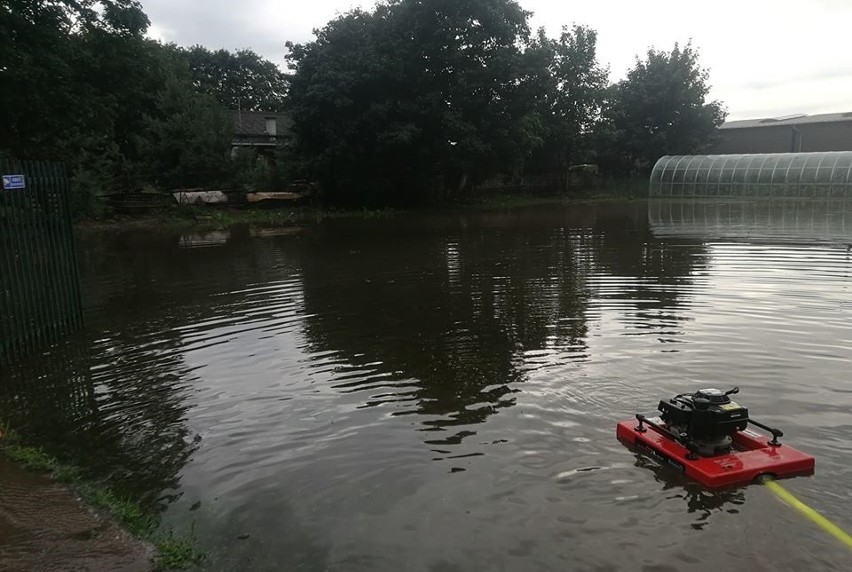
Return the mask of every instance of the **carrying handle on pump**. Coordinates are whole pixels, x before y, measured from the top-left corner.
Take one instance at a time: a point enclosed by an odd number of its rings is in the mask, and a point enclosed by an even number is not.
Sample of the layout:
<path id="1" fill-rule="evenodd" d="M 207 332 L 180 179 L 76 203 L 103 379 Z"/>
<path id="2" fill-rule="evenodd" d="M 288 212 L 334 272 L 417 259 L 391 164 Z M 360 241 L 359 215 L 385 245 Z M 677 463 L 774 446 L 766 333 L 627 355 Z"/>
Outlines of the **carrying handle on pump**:
<path id="1" fill-rule="evenodd" d="M 660 425 L 641 414 L 636 414 L 638 425 L 635 429 L 638 433 L 643 433 L 648 430 L 643 426 L 647 424 L 660 434 L 669 438 L 681 445 L 688 450 L 686 458 L 690 460 L 695 460 L 699 458 L 697 446 L 684 434 L 679 435 L 665 427 Z"/>
<path id="2" fill-rule="evenodd" d="M 782 445 L 778 440 L 779 437 L 783 437 L 783 432 L 778 429 L 770 427 L 764 424 L 748 418 L 748 423 L 750 423 L 765 430 L 770 432 L 772 435 L 772 440 L 768 444 L 774 447 L 779 447 Z"/>

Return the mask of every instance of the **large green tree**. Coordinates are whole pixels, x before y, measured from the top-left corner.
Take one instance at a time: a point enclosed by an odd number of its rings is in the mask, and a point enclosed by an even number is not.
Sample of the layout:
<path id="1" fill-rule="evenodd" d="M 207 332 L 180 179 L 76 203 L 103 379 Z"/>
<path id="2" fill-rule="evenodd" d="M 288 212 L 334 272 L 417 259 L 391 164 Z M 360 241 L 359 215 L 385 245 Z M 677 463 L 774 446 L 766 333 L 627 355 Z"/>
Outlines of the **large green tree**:
<path id="1" fill-rule="evenodd" d="M 167 66 L 168 74 L 162 87 L 157 91 L 153 110 L 143 116 L 138 138 L 139 151 L 138 168 L 141 172 L 140 179 L 161 189 L 168 189 L 222 185 L 228 181 L 230 164 L 229 157 L 233 133 L 230 121 L 222 107 L 212 95 L 198 94 L 190 88 L 190 71 L 186 61 L 172 54 L 173 61 Z"/>
<path id="2" fill-rule="evenodd" d="M 595 145 L 591 136 L 599 124 L 608 82 L 608 69 L 600 65 L 597 59 L 597 32 L 585 26 L 576 25 L 571 28 L 564 27 L 559 37 L 555 39 L 548 38 L 542 28 L 530 49 L 538 60 L 542 76 L 540 107 L 544 128 L 542 145 L 532 156 L 529 166 L 529 172 L 552 174 L 561 187 L 566 186 L 568 169 L 570 165 L 591 160 L 591 153 Z"/>
<path id="3" fill-rule="evenodd" d="M 199 92 L 213 96 L 226 109 L 240 109 L 248 111 L 283 111 L 287 88 L 286 75 L 272 62 L 263 58 L 251 50 L 239 50 L 233 53 L 223 49 L 212 51 L 202 46 L 194 46 L 184 51 L 189 61 L 193 84 Z"/>
<path id="4" fill-rule="evenodd" d="M 318 31 L 315 41 L 301 45 L 288 44 L 291 69 L 290 106 L 299 149 L 309 160 L 328 197 L 341 203 L 411 203 L 455 198 L 475 184 L 501 172 L 518 169 L 539 132 L 534 98 L 529 97 L 530 73 L 522 47 L 528 38 L 527 13 L 513 0 L 391 0 L 370 11 L 355 10 L 337 18 Z"/>
<path id="5" fill-rule="evenodd" d="M 223 124 L 212 97 L 197 94 L 191 82 L 187 58 L 183 52 L 144 37 L 149 21 L 136 0 L 9 0 L 0 5 L 0 152 L 30 159 L 64 160 L 71 173 L 73 203 L 80 213 L 92 213 L 100 195 L 109 192 L 138 189 L 148 184 L 176 180 L 175 174 L 199 174 L 201 181 L 184 179 L 185 184 L 194 185 L 208 180 L 210 173 L 228 165 L 222 154 Z M 184 146 L 180 153 L 173 153 L 175 144 Z"/>
<path id="6" fill-rule="evenodd" d="M 115 43 L 106 42 L 107 37 L 119 37 L 127 42 L 140 41 L 149 23 L 138 2 L 131 0 L 7 0 L 0 4 L 0 148 L 33 157 L 64 155 L 70 141 L 100 128 L 110 119 L 103 115 L 103 102 L 94 97 L 104 86 L 101 81 L 113 86 L 116 77 L 104 77 L 100 64 L 108 59 L 127 61 L 127 54 L 114 54 Z"/>
<path id="7" fill-rule="evenodd" d="M 613 170 L 625 172 L 642 173 L 649 171 L 658 158 L 667 154 L 690 154 L 699 152 L 713 143 L 718 126 L 724 122 L 726 111 L 719 101 L 707 101 L 710 89 L 707 70 L 700 65 L 698 52 L 689 44 L 682 47 L 676 44 L 672 51 L 649 50 L 645 60 L 638 59 L 626 78 L 611 88 L 609 102 L 605 113 L 607 121 L 601 130 L 605 159 Z"/>

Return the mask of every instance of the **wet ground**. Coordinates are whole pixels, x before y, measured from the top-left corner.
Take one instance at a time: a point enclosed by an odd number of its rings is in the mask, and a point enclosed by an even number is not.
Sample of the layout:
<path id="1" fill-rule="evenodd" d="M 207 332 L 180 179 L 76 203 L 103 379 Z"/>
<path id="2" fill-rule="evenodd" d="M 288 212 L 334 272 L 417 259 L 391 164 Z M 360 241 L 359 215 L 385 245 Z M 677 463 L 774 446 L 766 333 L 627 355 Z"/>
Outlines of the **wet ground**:
<path id="1" fill-rule="evenodd" d="M 24 470 L 0 455 L 0 571 L 105 571 L 145 572 L 151 570 L 152 550 L 150 546 L 132 537 L 113 522 L 88 508 L 67 488 L 45 477 Z"/>

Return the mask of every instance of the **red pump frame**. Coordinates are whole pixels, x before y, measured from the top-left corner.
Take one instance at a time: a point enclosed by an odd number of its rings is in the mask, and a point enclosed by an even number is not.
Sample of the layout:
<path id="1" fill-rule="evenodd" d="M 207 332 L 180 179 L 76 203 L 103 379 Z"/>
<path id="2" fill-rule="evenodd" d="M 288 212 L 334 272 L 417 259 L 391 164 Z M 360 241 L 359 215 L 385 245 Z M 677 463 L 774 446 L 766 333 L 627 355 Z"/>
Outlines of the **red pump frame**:
<path id="1" fill-rule="evenodd" d="M 635 419 L 618 423 L 616 432 L 619 440 L 626 445 L 642 449 L 710 489 L 750 483 L 764 474 L 779 478 L 814 474 L 815 458 L 785 444 L 771 445 L 769 437 L 747 430 L 737 432 L 732 436 L 734 451 L 728 454 L 711 457 L 703 457 L 693 460 L 687 458 L 689 451 L 673 439 L 662 434 L 649 425 L 644 425 L 644 431 L 637 430 L 639 424 Z"/>

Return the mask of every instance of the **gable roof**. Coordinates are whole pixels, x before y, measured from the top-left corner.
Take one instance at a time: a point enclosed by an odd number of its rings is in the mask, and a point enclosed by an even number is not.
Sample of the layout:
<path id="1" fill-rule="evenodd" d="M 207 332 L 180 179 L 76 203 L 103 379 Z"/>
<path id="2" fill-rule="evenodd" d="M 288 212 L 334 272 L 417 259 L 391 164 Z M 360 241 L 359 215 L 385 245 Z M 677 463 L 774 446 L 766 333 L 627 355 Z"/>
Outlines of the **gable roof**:
<path id="1" fill-rule="evenodd" d="M 719 129 L 730 129 L 781 126 L 823 123 L 830 123 L 852 121 L 852 112 L 844 112 L 842 113 L 834 113 L 810 115 L 802 114 L 778 117 L 731 121 L 724 123 Z"/>
<path id="2" fill-rule="evenodd" d="M 292 123 L 288 114 L 272 112 L 244 111 L 231 110 L 230 113 L 235 135 L 247 136 L 268 136 L 266 129 L 266 123 L 267 119 L 276 119 L 277 127 L 277 135 L 280 136 L 290 129 Z"/>

